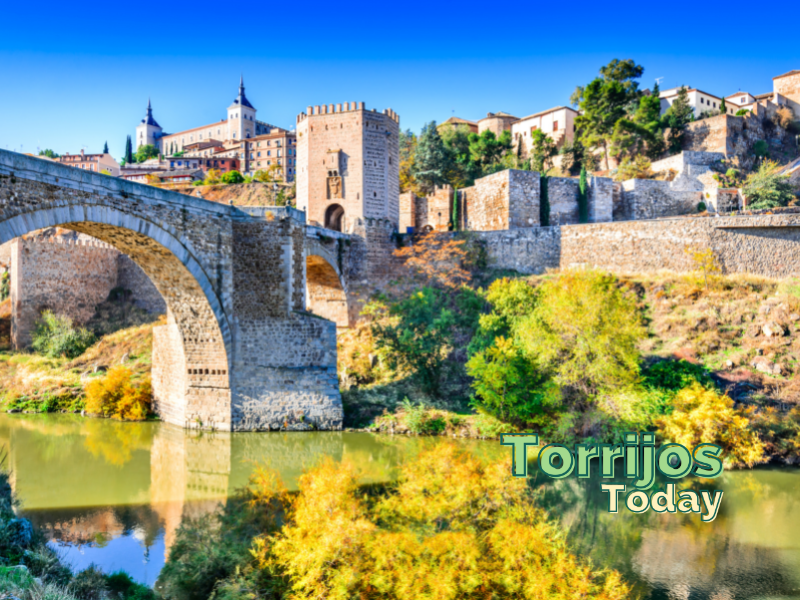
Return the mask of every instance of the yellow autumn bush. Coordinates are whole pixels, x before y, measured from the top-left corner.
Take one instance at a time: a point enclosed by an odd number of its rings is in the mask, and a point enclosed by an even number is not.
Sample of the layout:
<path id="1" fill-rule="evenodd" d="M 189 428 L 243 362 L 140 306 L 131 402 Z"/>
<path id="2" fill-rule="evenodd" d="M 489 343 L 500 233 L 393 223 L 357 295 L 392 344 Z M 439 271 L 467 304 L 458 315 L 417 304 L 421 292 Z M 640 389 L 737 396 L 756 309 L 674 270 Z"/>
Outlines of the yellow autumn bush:
<path id="1" fill-rule="evenodd" d="M 132 380 L 133 372 L 125 366 L 118 365 L 109 369 L 105 376 L 92 380 L 86 387 L 86 399 L 85 410 L 91 414 L 98 414 L 118 420 L 144 420 L 149 412 L 152 400 L 151 380 L 148 376 L 136 385 Z"/>
<path id="2" fill-rule="evenodd" d="M 763 460 L 764 445 L 757 435 L 749 426 L 749 420 L 743 410 L 735 409 L 733 399 L 695 383 L 691 386 L 678 392 L 673 401 L 674 412 L 659 420 L 659 430 L 664 439 L 681 444 L 690 449 L 701 443 L 715 443 L 724 449 L 723 459 L 727 467 L 747 465 L 749 468 Z"/>
<path id="3" fill-rule="evenodd" d="M 511 477 L 509 460 L 489 464 L 466 454 L 449 444 L 427 452 L 403 467 L 397 485 L 380 493 L 359 486 L 356 468 L 328 460 L 300 477 L 300 492 L 288 502 L 286 524 L 277 535 L 257 537 L 253 550 L 258 568 L 283 573 L 289 580 L 291 600 L 349 600 L 356 597 L 372 600 L 474 600 L 496 597 L 511 600 L 629 599 L 631 591 L 616 571 L 596 570 L 569 553 L 556 526 L 534 505 L 525 479 Z M 261 477 L 269 491 L 279 489 L 272 480 Z M 271 495 L 263 490 L 255 495 L 263 502 Z"/>

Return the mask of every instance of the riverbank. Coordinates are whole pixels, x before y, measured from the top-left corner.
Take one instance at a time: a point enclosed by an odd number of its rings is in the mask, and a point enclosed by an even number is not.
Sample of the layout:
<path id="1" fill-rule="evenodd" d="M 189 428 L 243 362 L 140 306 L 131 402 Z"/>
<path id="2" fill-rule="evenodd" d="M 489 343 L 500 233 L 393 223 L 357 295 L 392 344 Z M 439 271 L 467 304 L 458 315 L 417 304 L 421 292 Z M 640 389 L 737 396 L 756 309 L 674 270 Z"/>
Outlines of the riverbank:
<path id="1" fill-rule="evenodd" d="M 486 438 L 507 431 L 537 431 L 549 440 L 571 444 L 581 437 L 609 443 L 626 426 L 672 435 L 705 438 L 713 429 L 744 421 L 752 445 L 763 448 L 759 459 L 737 460 L 740 465 L 762 463 L 800 464 L 800 281 L 723 275 L 713 270 L 684 275 L 666 273 L 609 278 L 594 291 L 566 273 L 498 280 L 485 289 L 464 287 L 438 292 L 435 280 L 418 286 L 410 293 L 382 299 L 368 308 L 367 322 L 341 335 L 339 351 L 346 427 L 378 433 Z M 575 359 L 570 339 L 606 335 L 613 341 L 617 334 L 613 327 L 602 333 L 604 316 L 584 319 L 594 292 L 600 305 L 618 292 L 616 301 L 641 327 L 630 337 L 625 385 L 606 385 L 600 376 L 583 392 L 580 374 L 574 371 L 567 387 L 559 363 Z M 547 329 L 534 323 L 541 318 L 541 290 L 572 280 L 574 299 L 560 297 L 553 306 Z M 539 343 L 529 336 L 532 329 L 561 347 L 556 361 L 545 365 L 526 349 Z M 436 386 L 427 385 L 414 362 L 431 342 L 440 342 L 441 353 L 429 353 L 425 360 L 437 362 Z M 729 419 L 700 432 L 692 419 L 705 409 L 702 403 L 716 405 Z M 562 408 L 549 409 L 528 393 L 537 387 L 555 392 L 549 401 Z M 436 319 L 447 318 L 457 310 L 461 312 L 435 340 L 431 333 Z M 588 372 L 614 358 L 595 356 L 578 369 Z M 428 314 L 408 318 L 418 297 Z M 709 395 L 687 392 L 694 385 L 713 392 Z M 569 326 L 558 318 L 576 310 Z M 518 410 L 534 410 L 525 416 Z"/>

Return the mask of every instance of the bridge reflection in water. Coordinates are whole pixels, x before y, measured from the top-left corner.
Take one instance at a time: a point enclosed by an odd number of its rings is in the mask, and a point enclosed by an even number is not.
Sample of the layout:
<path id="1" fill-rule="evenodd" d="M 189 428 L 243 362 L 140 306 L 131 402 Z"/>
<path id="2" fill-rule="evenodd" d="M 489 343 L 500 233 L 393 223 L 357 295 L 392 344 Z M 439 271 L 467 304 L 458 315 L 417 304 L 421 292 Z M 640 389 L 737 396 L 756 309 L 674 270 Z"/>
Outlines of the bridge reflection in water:
<path id="1" fill-rule="evenodd" d="M 67 558 L 80 568 L 93 560 L 106 569 L 142 570 L 142 560 L 153 562 L 147 573 L 139 573 L 139 579 L 154 580 L 172 544 L 182 519 L 209 514 L 237 490 L 247 485 L 251 471 L 259 464 L 278 470 L 289 489 L 295 489 L 302 471 L 326 456 L 338 461 L 347 458 L 360 467 L 365 482 L 387 481 L 394 477 L 401 459 L 436 441 L 430 440 L 379 438 L 370 434 L 334 432 L 240 433 L 218 433 L 191 431 L 161 423 L 126 423 L 68 415 L 13 415 L 0 415 L 0 444 L 7 452 L 5 468 L 10 469 L 12 486 L 21 503 L 21 510 L 38 525 L 43 526 L 52 542 L 63 545 Z"/>

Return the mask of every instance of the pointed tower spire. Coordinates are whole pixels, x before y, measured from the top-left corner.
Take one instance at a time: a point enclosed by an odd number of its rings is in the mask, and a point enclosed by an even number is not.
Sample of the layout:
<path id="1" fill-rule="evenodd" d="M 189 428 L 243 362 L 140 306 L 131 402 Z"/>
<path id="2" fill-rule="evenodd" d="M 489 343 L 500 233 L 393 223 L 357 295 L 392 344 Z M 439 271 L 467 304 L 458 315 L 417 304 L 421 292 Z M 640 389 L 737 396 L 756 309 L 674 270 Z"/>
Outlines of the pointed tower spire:
<path id="1" fill-rule="evenodd" d="M 251 108 L 254 108 L 247 99 L 245 93 L 245 89 L 243 81 L 243 73 L 240 77 L 240 81 L 239 92 L 237 99 L 233 102 L 239 104 L 239 105 Z"/>
<path id="2" fill-rule="evenodd" d="M 153 117 L 152 112 L 151 100 L 148 97 L 148 105 L 147 110 L 146 117 L 143 121 L 145 124 L 160 127 Z"/>

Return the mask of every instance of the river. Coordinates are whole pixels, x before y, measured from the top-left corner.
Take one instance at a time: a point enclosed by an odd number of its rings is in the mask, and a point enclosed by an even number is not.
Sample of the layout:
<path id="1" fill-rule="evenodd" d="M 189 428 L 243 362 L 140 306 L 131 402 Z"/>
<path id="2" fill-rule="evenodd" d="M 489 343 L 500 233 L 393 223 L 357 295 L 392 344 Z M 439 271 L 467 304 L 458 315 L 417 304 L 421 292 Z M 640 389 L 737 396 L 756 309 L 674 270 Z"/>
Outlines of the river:
<path id="1" fill-rule="evenodd" d="M 409 438 L 345 432 L 283 433 L 193 433 L 160 423 L 125 423 L 67 415 L 1 415 L 0 442 L 7 454 L 6 463 L 21 512 L 42 528 L 70 565 L 79 570 L 93 563 L 108 572 L 123 568 L 140 582 L 154 584 L 182 519 L 207 514 L 245 484 L 257 463 L 277 469 L 289 489 L 295 489 L 300 473 L 323 456 L 350 460 L 361 468 L 364 482 L 388 481 L 395 477 L 398 465 L 421 450 L 442 442 L 440 438 Z M 702 524 L 697 515 L 661 514 L 632 515 L 623 507 L 617 516 L 607 513 L 607 496 L 600 493 L 598 480 L 536 480 L 541 502 L 567 529 L 571 548 L 600 566 L 618 568 L 646 599 L 708 600 L 795 598 L 800 596 L 800 468 L 765 468 L 726 473 L 711 485 L 726 492 L 716 521 Z M 472 452 L 489 457 L 505 456 L 511 451 L 496 442 L 465 440 L 456 442 Z M 699 482 L 686 482 L 697 489 L 710 487 Z"/>

